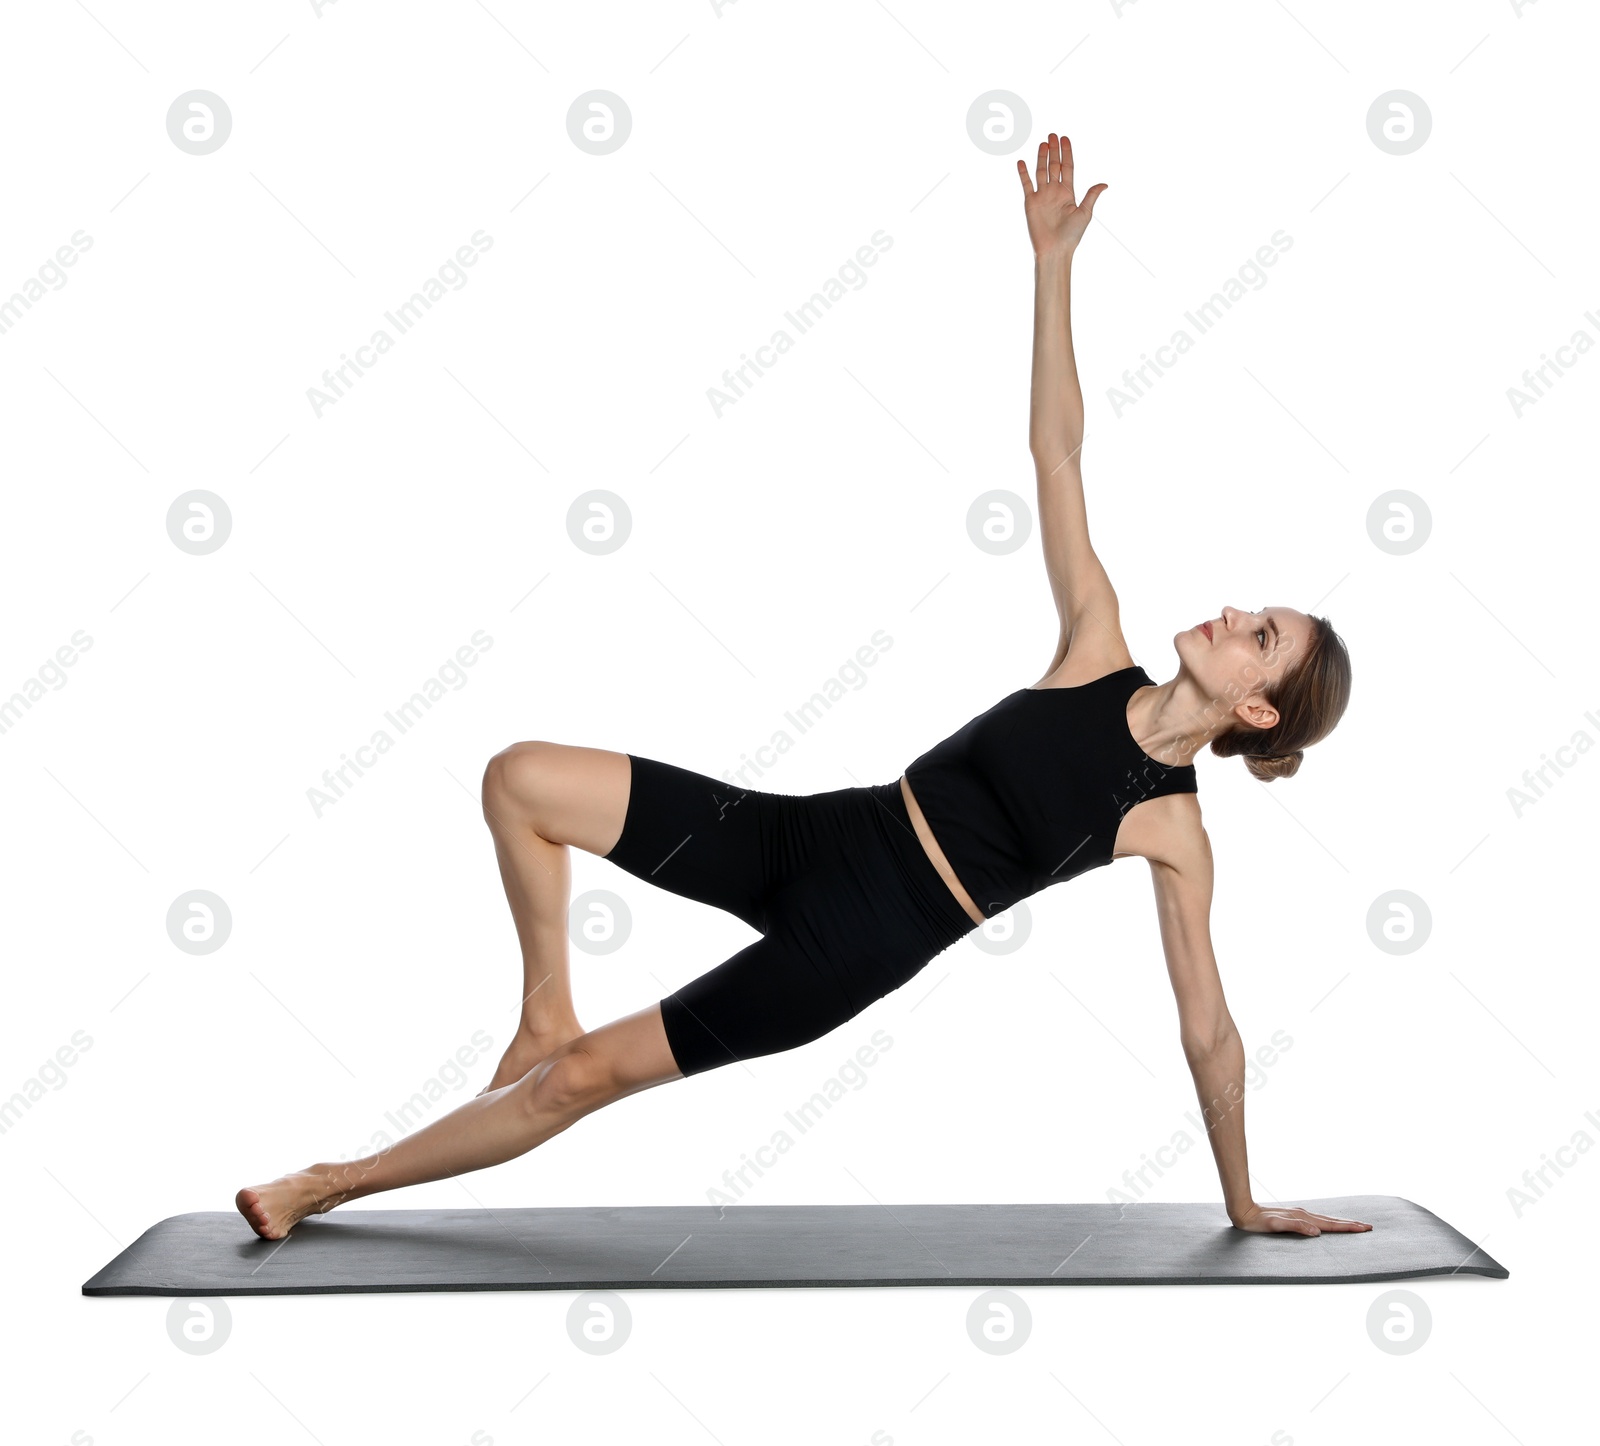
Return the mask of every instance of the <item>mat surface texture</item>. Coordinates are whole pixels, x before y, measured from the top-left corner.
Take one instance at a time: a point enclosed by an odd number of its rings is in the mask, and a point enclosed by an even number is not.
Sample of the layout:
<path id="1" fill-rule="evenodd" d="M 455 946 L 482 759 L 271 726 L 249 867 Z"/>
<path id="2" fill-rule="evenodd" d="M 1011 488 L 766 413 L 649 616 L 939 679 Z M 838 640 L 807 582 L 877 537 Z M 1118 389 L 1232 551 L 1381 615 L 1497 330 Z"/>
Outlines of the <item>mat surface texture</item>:
<path id="1" fill-rule="evenodd" d="M 235 1212 L 190 1212 L 155 1225 L 82 1286 L 89 1296 L 195 1296 L 497 1290 L 962 1285 L 1201 1284 L 1357 1282 L 1462 1274 L 1507 1278 L 1510 1272 L 1430 1211 L 1398 1197 L 1367 1195 L 1291 1202 L 1320 1213 L 1371 1222 L 1372 1231 L 1311 1236 L 1250 1234 L 1233 1228 L 1219 1204 L 955 1204 L 590 1207 L 479 1209 L 346 1210 L 302 1221 L 285 1241 L 262 1241 Z"/>

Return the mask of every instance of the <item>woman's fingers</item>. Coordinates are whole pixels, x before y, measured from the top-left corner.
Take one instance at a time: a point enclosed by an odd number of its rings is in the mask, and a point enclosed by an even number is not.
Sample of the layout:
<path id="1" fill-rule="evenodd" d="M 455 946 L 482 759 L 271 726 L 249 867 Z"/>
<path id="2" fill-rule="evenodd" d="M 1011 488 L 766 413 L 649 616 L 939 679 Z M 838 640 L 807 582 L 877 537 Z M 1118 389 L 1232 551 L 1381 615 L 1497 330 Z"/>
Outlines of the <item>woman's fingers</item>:
<path id="1" fill-rule="evenodd" d="M 1368 1230 L 1372 1228 L 1369 1223 L 1322 1215 L 1308 1212 L 1313 1220 L 1324 1230 L 1341 1231 L 1347 1232 Z"/>
<path id="2" fill-rule="evenodd" d="M 1302 1209 L 1296 1208 L 1288 1212 L 1296 1228 L 1306 1235 L 1315 1235 L 1324 1232 L 1358 1232 L 1371 1229 L 1370 1224 L 1338 1217 L 1333 1217 Z"/>
<path id="3" fill-rule="evenodd" d="M 1240 1222 L 1240 1228 L 1261 1233 L 1297 1233 L 1309 1237 L 1315 1237 L 1325 1232 L 1354 1232 L 1370 1230 L 1372 1226 L 1367 1223 L 1319 1214 L 1299 1207 L 1258 1207 L 1254 1215 Z"/>
<path id="4" fill-rule="evenodd" d="M 1084 225 L 1091 219 L 1094 206 L 1101 193 L 1108 188 L 1107 183 L 1098 183 L 1087 191 L 1081 201 L 1073 202 L 1074 167 L 1070 138 L 1052 131 L 1039 145 L 1036 160 L 1034 182 L 1030 184 L 1025 162 L 1019 158 L 1017 162 L 1018 172 L 1026 198 L 1048 187 L 1064 187 L 1064 195 L 1058 192 L 1051 203 L 1064 216 L 1075 209 L 1083 211 Z"/>

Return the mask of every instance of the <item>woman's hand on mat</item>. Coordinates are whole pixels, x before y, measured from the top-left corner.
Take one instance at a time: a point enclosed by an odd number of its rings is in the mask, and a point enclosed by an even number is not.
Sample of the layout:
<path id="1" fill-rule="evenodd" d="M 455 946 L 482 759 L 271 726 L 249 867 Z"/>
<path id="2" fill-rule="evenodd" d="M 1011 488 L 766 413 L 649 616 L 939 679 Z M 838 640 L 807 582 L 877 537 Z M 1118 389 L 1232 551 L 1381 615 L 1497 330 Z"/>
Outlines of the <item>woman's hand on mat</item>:
<path id="1" fill-rule="evenodd" d="M 1358 1232 L 1373 1229 L 1368 1223 L 1327 1216 L 1296 1207 L 1265 1207 L 1253 1205 L 1231 1218 L 1236 1228 L 1253 1233 L 1297 1233 L 1309 1236 L 1316 1236 L 1325 1231 L 1336 1232 Z"/>
<path id="2" fill-rule="evenodd" d="M 1030 182 L 1025 162 L 1019 158 L 1017 166 L 1025 194 L 1025 210 L 1030 239 L 1036 256 L 1059 255 L 1071 257 L 1088 226 L 1096 200 L 1108 186 L 1103 182 L 1090 187 L 1081 201 L 1075 200 L 1073 159 L 1070 139 L 1050 132 L 1047 141 L 1040 143 L 1036 171 L 1037 186 Z"/>

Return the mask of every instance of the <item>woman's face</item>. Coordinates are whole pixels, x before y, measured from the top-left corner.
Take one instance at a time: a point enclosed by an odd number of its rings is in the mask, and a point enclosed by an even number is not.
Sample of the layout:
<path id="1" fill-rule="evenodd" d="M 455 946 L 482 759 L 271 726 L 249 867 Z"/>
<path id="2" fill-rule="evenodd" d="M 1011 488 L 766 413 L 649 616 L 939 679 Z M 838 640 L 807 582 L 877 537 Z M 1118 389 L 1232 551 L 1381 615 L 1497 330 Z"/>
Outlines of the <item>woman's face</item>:
<path id="1" fill-rule="evenodd" d="M 1252 700 L 1263 706 L 1262 692 L 1276 684 L 1307 650 L 1313 625 L 1307 615 L 1291 608 L 1274 606 L 1251 612 L 1224 605 L 1221 615 L 1177 634 L 1173 640 L 1182 663 L 1207 697 L 1226 710 Z M 1264 727 L 1276 722 L 1276 713 L 1269 708 L 1256 719 Z"/>

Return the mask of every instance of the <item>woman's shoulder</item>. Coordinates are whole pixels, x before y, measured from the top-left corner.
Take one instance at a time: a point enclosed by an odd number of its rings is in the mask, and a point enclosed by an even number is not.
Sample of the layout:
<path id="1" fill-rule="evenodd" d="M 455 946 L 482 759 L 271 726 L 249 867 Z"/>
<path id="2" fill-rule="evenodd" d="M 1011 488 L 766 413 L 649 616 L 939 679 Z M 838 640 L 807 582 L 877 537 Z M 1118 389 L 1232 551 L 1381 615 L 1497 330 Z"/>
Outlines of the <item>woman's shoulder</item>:
<path id="1" fill-rule="evenodd" d="M 1148 799 L 1131 807 L 1123 817 L 1116 838 L 1112 859 L 1135 856 L 1183 870 L 1203 864 L 1209 868 L 1210 852 L 1209 841 L 1205 832 L 1198 793 L 1193 792 L 1175 792 Z"/>
<path id="2" fill-rule="evenodd" d="M 1076 642 L 1063 654 L 1059 651 L 1045 675 L 1031 686 L 1037 689 L 1081 687 L 1114 673 L 1126 672 L 1136 665 L 1120 633 L 1095 639 Z"/>

